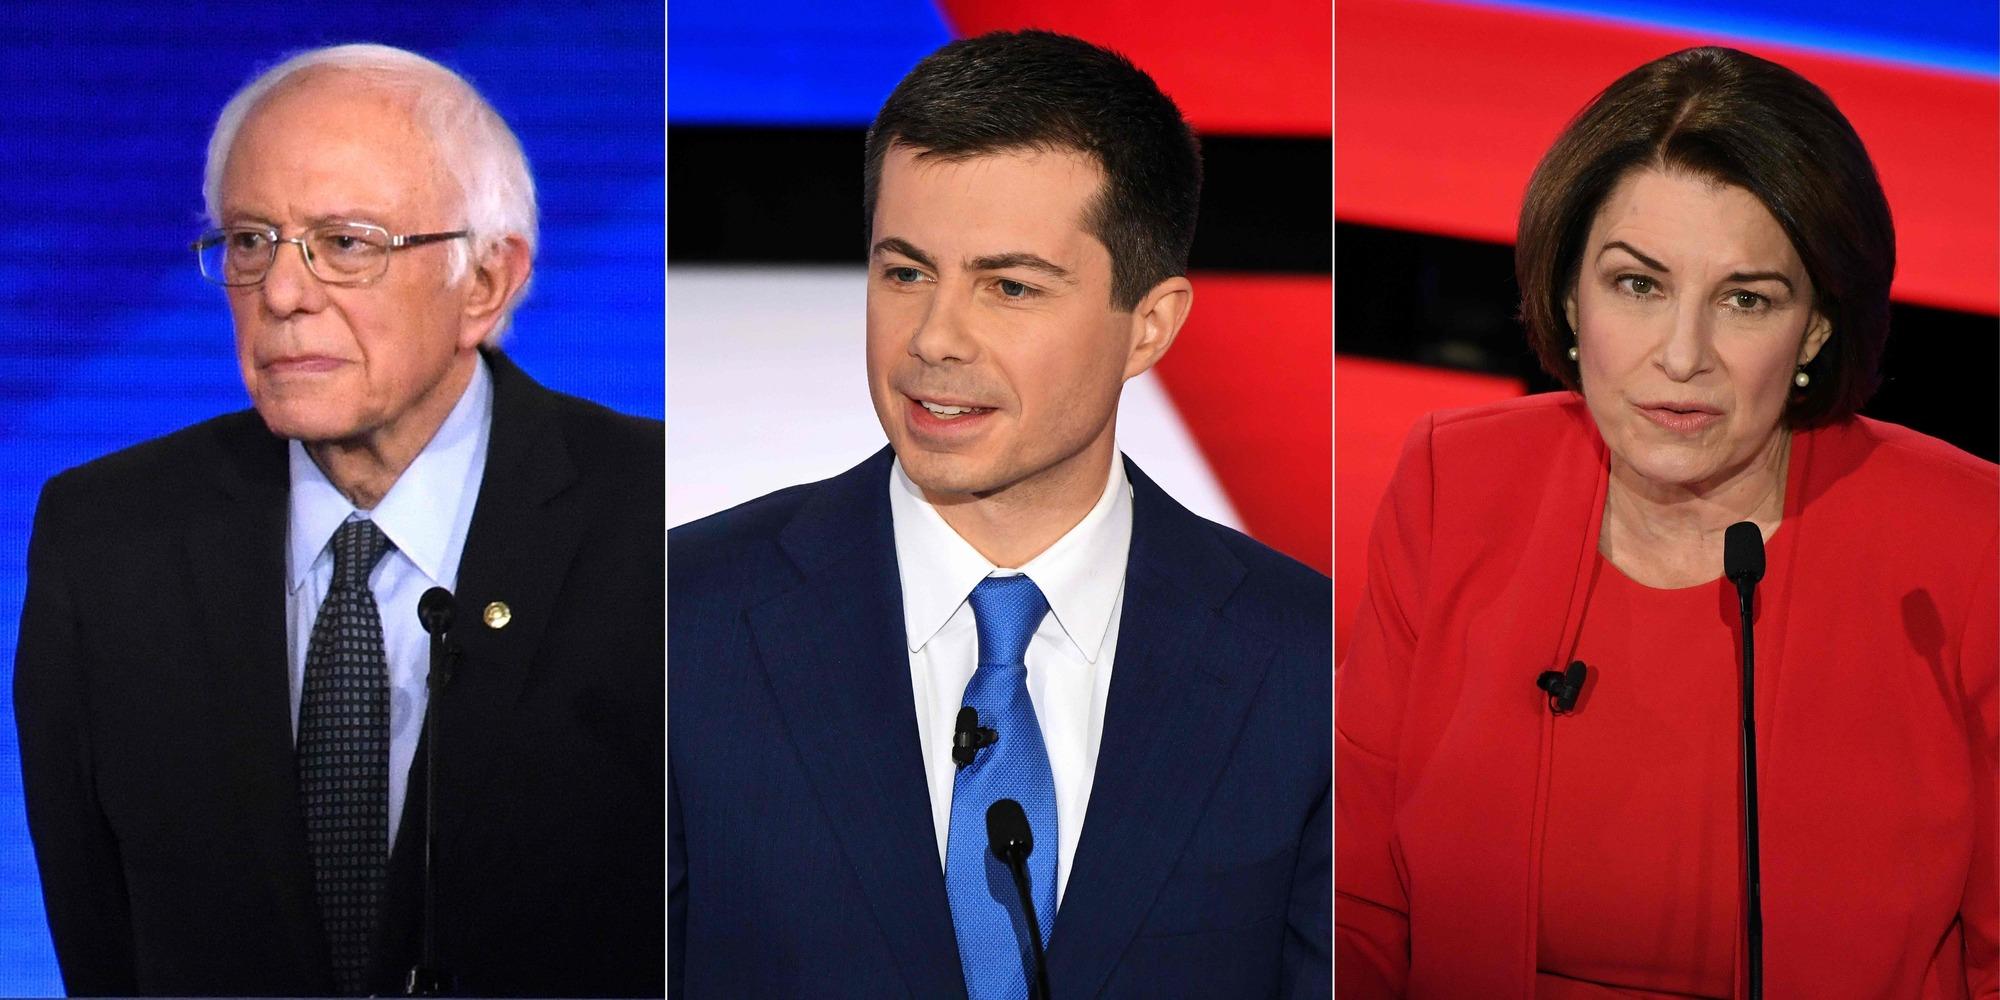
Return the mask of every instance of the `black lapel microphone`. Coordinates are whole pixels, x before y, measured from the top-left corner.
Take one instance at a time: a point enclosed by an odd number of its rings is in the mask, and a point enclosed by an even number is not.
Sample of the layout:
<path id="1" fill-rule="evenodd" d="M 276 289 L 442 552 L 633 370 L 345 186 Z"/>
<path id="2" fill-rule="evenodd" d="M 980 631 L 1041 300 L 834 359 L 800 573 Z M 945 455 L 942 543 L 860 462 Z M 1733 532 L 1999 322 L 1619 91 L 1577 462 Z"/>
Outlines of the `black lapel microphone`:
<path id="1" fill-rule="evenodd" d="M 996 800 L 989 808 L 986 816 L 990 850 L 1010 869 L 1026 916 L 1028 934 L 1033 952 L 1037 990 L 1031 991 L 1030 1000 L 1050 1000 L 1045 955 L 1025 865 L 1034 848 L 1032 831 L 1022 806 L 1010 797 Z"/>
<path id="2" fill-rule="evenodd" d="M 1565 670 L 1560 671 L 1552 670 L 1543 672 L 1537 679 L 1537 686 L 1548 694 L 1550 711 L 1559 715 L 1569 713 L 1576 705 L 1588 676 L 1588 669 L 1582 660 L 1576 660 L 1571 662 Z"/>
<path id="3" fill-rule="evenodd" d="M 951 754 L 956 766 L 961 769 L 974 761 L 979 750 L 997 742 L 998 734 L 993 728 L 979 726 L 977 709 L 967 706 L 960 709 L 957 716 Z"/>
<path id="4" fill-rule="evenodd" d="M 1725 532 L 1724 574 L 1737 588 L 1741 623 L 1741 744 L 1742 780 L 1745 808 L 1745 839 L 1749 998 L 1761 1000 L 1763 993 L 1763 929 L 1761 898 L 1754 710 L 1753 599 L 1755 588 L 1764 576 L 1766 565 L 1764 544 L 1760 529 L 1754 522 L 1744 521 L 1730 525 Z"/>
<path id="5" fill-rule="evenodd" d="M 420 962 L 407 974 L 404 995 L 412 997 L 435 997 L 451 995 L 455 987 L 453 977 L 440 966 L 436 950 L 436 926 L 438 921 L 435 885 L 436 797 L 435 774 L 440 751 L 438 728 L 438 695 L 449 682 L 458 649 L 447 636 L 455 618 L 455 600 L 450 590 L 433 586 L 419 598 L 418 617 L 429 637 L 428 701 L 423 725 L 426 747 L 422 911 L 422 941 Z"/>

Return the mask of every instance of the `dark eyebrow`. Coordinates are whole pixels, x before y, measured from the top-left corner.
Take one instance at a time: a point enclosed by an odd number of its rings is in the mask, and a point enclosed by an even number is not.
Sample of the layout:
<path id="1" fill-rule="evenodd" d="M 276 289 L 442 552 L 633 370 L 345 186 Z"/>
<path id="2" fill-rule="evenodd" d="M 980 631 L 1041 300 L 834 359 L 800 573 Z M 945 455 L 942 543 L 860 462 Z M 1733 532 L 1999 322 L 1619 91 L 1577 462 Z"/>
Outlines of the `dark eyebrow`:
<path id="1" fill-rule="evenodd" d="M 1774 281 L 1783 285 L 1788 293 L 1794 291 L 1792 283 L 1786 275 L 1778 272 L 1764 271 L 1766 272 L 1738 272 L 1730 274 L 1726 280 L 1731 282 L 1746 283 L 1762 281 Z"/>
<path id="2" fill-rule="evenodd" d="M 1645 266 L 1662 273 L 1672 273 L 1668 267 L 1623 241 L 1612 241 L 1606 243 L 1600 250 L 1600 256 L 1604 252 L 1614 248 L 1623 249 L 1641 262 Z"/>
<path id="3" fill-rule="evenodd" d="M 1035 254 L 1026 252 L 1010 252 L 984 256 L 972 259 L 968 263 L 970 269 L 980 271 L 1002 270 L 1012 268 L 1023 268 L 1039 272 L 1054 279 L 1074 284 L 1076 280 L 1068 270 Z"/>
<path id="4" fill-rule="evenodd" d="M 888 237 L 877 242 L 871 249 L 871 256 L 880 256 L 886 252 L 900 255 L 916 262 L 924 267 L 934 271 L 937 269 L 934 261 L 928 254 L 903 239 L 896 237 Z"/>

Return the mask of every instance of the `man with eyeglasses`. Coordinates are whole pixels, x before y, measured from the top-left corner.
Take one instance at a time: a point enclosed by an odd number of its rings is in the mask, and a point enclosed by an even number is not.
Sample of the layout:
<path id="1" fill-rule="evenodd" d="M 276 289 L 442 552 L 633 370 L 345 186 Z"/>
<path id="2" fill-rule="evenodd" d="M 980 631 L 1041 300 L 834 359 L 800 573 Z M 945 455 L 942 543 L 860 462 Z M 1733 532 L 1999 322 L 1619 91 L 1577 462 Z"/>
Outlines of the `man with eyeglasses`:
<path id="1" fill-rule="evenodd" d="M 358 44 L 304 52 L 257 77 L 225 106 L 210 142 L 204 193 L 212 228 L 192 244 L 201 275 L 224 290 L 251 410 L 217 418 L 56 476 L 45 488 L 36 518 L 14 684 L 25 790 L 52 935 L 68 991 L 79 994 L 431 995 L 658 996 L 663 987 L 662 426 L 542 389 L 494 347 L 530 277 L 537 233 L 533 185 L 517 140 L 491 107 L 452 71 L 403 50 Z M 455 594 L 450 623 L 418 616 L 433 587 Z"/>

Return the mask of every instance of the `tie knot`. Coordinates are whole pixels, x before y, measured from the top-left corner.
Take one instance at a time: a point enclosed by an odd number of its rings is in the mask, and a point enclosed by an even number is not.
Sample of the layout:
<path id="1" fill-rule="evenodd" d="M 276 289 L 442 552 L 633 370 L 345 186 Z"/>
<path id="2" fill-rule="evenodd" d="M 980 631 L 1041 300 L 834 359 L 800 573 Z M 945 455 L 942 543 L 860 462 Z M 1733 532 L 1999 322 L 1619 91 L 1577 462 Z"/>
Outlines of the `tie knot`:
<path id="1" fill-rule="evenodd" d="M 331 538 L 334 556 L 333 589 L 365 590 L 372 570 L 382 557 L 393 545 L 370 519 L 344 521 Z"/>
<path id="2" fill-rule="evenodd" d="M 979 663 L 1021 664 L 1030 639 L 1049 609 L 1046 598 L 1032 580 L 1023 574 L 1009 577 L 988 577 L 974 588 L 969 599 L 974 611 L 979 645 Z"/>

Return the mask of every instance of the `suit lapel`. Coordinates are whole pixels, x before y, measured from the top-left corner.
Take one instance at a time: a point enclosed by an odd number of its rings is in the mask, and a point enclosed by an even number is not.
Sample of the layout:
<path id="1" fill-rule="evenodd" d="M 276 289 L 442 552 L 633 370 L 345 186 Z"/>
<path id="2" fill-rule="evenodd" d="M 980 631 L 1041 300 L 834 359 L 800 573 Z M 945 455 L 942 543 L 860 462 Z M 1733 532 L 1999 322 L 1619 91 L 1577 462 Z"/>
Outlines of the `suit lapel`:
<path id="1" fill-rule="evenodd" d="M 523 687 L 564 578 L 561 568 L 569 564 L 584 526 L 582 518 L 565 516 L 552 501 L 576 480 L 575 468 L 549 409 L 554 397 L 496 351 L 486 353 L 494 384 L 493 416 L 486 465 L 463 553 L 455 593 L 458 614 L 450 634 L 464 652 L 450 685 L 435 697 L 429 711 L 437 711 L 443 752 L 437 762 L 439 853 L 464 849 L 461 842 L 480 826 L 467 817 L 511 733 L 509 715 Z M 505 603 L 512 617 L 499 629 L 486 625 L 483 610 L 496 602 Z M 421 850 L 420 827 L 397 846 Z M 421 756 L 412 769 L 412 788 L 421 781 Z"/>
<path id="2" fill-rule="evenodd" d="M 1234 625 L 1219 612 L 1246 572 L 1203 523 L 1170 498 L 1128 461 L 1127 474 L 1133 485 L 1133 533 L 1113 676 L 1087 816 L 1049 951 L 1051 983 L 1064 995 L 1096 995 L 1103 987 L 1186 846 L 1207 797 L 1222 768 L 1273 651 L 1264 640 Z"/>
<path id="3" fill-rule="evenodd" d="M 203 618 L 200 627 L 211 661 L 209 698 L 215 707 L 217 761 L 239 793 L 237 810 L 246 871 L 264 872 L 273 893 L 277 919 L 299 965 L 330 977 L 330 958 L 319 926 L 297 786 L 287 661 L 284 560 L 289 477 L 285 442 L 270 435 L 252 412 L 216 424 L 218 498 L 213 507 L 194 511 L 186 540 L 192 583 Z"/>
<path id="4" fill-rule="evenodd" d="M 781 545 L 803 575 L 799 585 L 751 609 L 752 640 L 798 754 L 912 995 L 924 997 L 963 995 L 963 986 L 918 743 L 887 492 L 891 452 L 886 450 L 825 485 L 799 511 L 781 535 Z"/>
<path id="5" fill-rule="evenodd" d="M 441 753 L 436 764 L 439 870 L 449 870 L 452 858 L 477 855 L 479 837 L 491 826 L 480 819 L 485 785 L 495 779 L 491 766 L 513 734 L 511 712 L 526 682 L 580 535 L 585 519 L 567 514 L 555 502 L 578 478 L 551 407 L 555 397 L 497 351 L 482 351 L 493 379 L 493 410 L 487 457 L 454 591 L 456 614 L 450 636 L 463 652 L 449 686 L 433 697 L 426 712 L 437 712 Z M 426 769 L 431 751 L 428 731 L 421 733 L 409 772 L 402 819 L 390 858 L 387 890 L 375 938 L 372 978 L 380 989 L 401 990 L 406 973 L 420 960 Z M 506 604 L 512 616 L 501 629 L 487 626 L 483 612 L 495 601 Z M 448 958 L 450 926 L 439 927 L 441 961 Z"/>
<path id="6" fill-rule="evenodd" d="M 1450 942 L 1455 961 L 1421 964 L 1414 972 L 1412 992 L 1459 989 L 1472 996 L 1525 997 L 1534 995 L 1543 840 L 1555 719 L 1533 681 L 1541 671 L 1563 667 L 1575 652 L 1592 575 L 1607 486 L 1608 453 L 1579 400 L 1535 480 L 1504 489 L 1534 499 L 1534 506 L 1488 507 L 1454 494 L 1437 516 L 1449 524 L 1449 543 L 1460 552 L 1475 532 L 1491 532 L 1494 508 L 1512 516 L 1508 546 L 1480 545 L 1482 570 L 1505 581 L 1477 590 L 1455 578 L 1432 581 L 1432 586 L 1454 595 L 1442 612 L 1425 615 L 1442 645 L 1420 647 L 1417 662 L 1444 661 L 1456 672 L 1451 688 L 1427 687 L 1425 697 L 1452 705 L 1450 720 L 1418 783 L 1400 807 L 1399 838 L 1411 877 L 1412 920 L 1426 926 L 1432 941 Z M 1478 836 L 1466 836 L 1466 817 L 1479 817 Z M 1601 664 L 1591 663 L 1593 685 Z"/>

